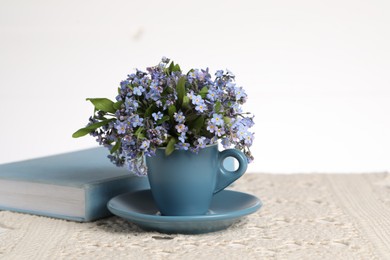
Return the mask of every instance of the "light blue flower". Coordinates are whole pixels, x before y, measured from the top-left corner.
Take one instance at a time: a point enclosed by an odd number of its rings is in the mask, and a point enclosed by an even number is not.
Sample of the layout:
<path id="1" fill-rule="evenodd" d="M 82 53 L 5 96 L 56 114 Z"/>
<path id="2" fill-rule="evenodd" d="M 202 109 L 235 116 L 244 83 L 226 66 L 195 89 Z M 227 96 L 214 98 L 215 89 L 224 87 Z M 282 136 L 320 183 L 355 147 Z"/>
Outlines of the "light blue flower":
<path id="1" fill-rule="evenodd" d="M 207 107 L 205 103 L 203 102 L 198 104 L 197 105 L 195 108 L 195 110 L 201 113 L 202 113 L 207 110 Z"/>
<path id="2" fill-rule="evenodd" d="M 248 128 L 250 128 L 254 126 L 254 123 L 253 118 L 245 117 L 247 118 L 242 118 L 240 121 L 240 123 L 244 126 Z"/>
<path id="3" fill-rule="evenodd" d="M 240 126 L 237 132 L 237 136 L 239 139 L 240 140 L 244 140 L 247 135 L 247 128 L 243 126 Z"/>
<path id="4" fill-rule="evenodd" d="M 207 94 L 207 98 L 211 101 L 215 101 L 217 98 L 217 92 L 213 90 L 209 89 L 208 93 Z"/>
<path id="5" fill-rule="evenodd" d="M 157 121 L 163 117 L 163 114 L 159 111 L 156 113 L 152 113 L 152 117 L 153 117 L 155 121 Z"/>
<path id="6" fill-rule="evenodd" d="M 185 143 L 186 138 L 187 140 L 186 132 L 182 132 L 180 136 L 177 138 L 183 143 Z"/>
<path id="7" fill-rule="evenodd" d="M 217 126 L 222 126 L 224 125 L 223 116 L 220 114 L 215 114 L 214 112 L 213 117 L 211 120 L 211 122 L 215 124 Z"/>
<path id="8" fill-rule="evenodd" d="M 251 133 L 247 131 L 245 136 L 244 139 L 244 143 L 249 146 L 251 146 L 253 142 L 254 137 L 253 133 Z"/>
<path id="9" fill-rule="evenodd" d="M 194 92 L 195 91 L 191 90 L 187 93 L 187 97 L 192 100 L 194 97 Z"/>
<path id="10" fill-rule="evenodd" d="M 141 96 L 142 94 L 145 90 L 142 86 L 138 86 L 139 87 L 135 87 L 133 90 L 134 95 L 136 95 Z"/>
<path id="11" fill-rule="evenodd" d="M 236 87 L 234 88 L 234 92 L 236 99 L 238 99 L 245 98 L 247 96 L 243 88 L 241 87 Z"/>
<path id="12" fill-rule="evenodd" d="M 195 105 L 204 104 L 204 101 L 200 95 L 193 95 L 192 99 L 192 103 Z"/>
<path id="13" fill-rule="evenodd" d="M 217 70 L 215 74 L 216 77 L 219 78 L 217 77 L 222 77 L 224 73 L 223 70 Z"/>
<path id="14" fill-rule="evenodd" d="M 174 118 L 177 123 L 183 123 L 185 121 L 185 117 L 181 111 L 180 110 L 177 114 L 175 111 L 174 116 Z"/>
<path id="15" fill-rule="evenodd" d="M 233 109 L 234 114 L 238 114 L 242 113 L 242 109 L 240 105 L 238 103 L 234 103 L 231 107 L 232 111 Z"/>

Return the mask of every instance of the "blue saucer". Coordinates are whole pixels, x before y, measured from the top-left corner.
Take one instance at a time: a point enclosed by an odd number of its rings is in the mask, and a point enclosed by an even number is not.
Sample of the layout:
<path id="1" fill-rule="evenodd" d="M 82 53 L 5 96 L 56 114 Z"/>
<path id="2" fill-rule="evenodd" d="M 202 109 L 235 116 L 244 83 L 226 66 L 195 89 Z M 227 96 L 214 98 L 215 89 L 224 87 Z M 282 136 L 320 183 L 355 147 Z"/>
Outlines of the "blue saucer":
<path id="1" fill-rule="evenodd" d="M 108 208 L 113 214 L 128 220 L 145 230 L 158 231 L 164 233 L 198 234 L 216 231 L 224 229 L 230 226 L 240 218 L 244 216 L 255 212 L 262 206 L 262 202 L 256 197 L 252 195 L 240 192 L 228 190 L 224 190 L 214 195 L 209 211 L 206 215 L 190 216 L 161 216 L 155 204 L 150 190 L 141 190 L 120 195 L 113 198 L 107 204 Z"/>

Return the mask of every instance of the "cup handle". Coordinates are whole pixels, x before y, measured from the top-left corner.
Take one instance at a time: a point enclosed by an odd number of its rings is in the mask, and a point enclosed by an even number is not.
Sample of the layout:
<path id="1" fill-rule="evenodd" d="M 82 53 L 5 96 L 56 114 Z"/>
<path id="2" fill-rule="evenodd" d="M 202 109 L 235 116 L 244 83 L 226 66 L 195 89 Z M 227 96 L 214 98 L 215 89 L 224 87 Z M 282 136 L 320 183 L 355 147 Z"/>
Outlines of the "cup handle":
<path id="1" fill-rule="evenodd" d="M 244 174 L 246 170 L 248 165 L 246 156 L 240 151 L 236 149 L 228 149 L 218 153 L 220 154 L 219 155 L 218 160 L 219 166 L 216 187 L 214 191 L 214 195 L 215 194 L 222 190 L 239 178 Z M 238 160 L 239 164 L 238 170 L 234 171 L 228 171 L 223 165 L 223 161 L 228 157 L 232 157 Z"/>

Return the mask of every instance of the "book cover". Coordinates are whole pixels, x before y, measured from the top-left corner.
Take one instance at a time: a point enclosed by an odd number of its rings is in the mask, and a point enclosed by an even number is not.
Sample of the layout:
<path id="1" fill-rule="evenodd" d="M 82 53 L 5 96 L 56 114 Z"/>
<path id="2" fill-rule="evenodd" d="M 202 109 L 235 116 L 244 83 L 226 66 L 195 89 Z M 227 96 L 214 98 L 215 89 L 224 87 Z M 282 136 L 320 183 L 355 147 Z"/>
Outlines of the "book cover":
<path id="1" fill-rule="evenodd" d="M 107 209 L 106 204 L 111 198 L 122 193 L 149 188 L 148 178 L 136 176 L 125 169 L 114 166 L 107 158 L 108 153 L 107 149 L 100 147 L 24 161 L 4 164 L 0 165 L 0 210 L 7 210 L 40 215 L 78 221 L 91 221 L 112 215 Z"/>

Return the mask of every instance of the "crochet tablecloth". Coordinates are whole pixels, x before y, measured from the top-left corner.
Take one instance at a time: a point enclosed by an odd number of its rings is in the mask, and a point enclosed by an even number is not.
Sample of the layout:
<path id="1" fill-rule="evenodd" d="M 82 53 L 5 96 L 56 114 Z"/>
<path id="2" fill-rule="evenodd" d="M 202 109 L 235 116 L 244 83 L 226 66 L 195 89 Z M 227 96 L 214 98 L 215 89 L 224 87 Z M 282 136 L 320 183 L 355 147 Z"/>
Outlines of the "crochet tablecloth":
<path id="1" fill-rule="evenodd" d="M 373 174 L 297 174 L 291 175 L 247 174 L 235 183 L 232 189 L 254 194 L 262 199 L 264 206 L 259 211 L 242 219 L 226 230 L 200 235 L 163 234 L 155 232 L 145 232 L 133 224 L 118 217 L 112 217 L 89 223 L 81 223 L 4 211 L 0 211 L 0 259 L 390 259 L 390 177 L 386 172 Z"/>

